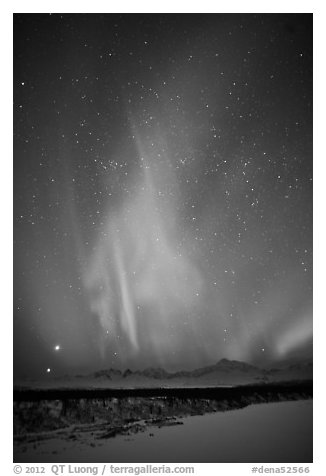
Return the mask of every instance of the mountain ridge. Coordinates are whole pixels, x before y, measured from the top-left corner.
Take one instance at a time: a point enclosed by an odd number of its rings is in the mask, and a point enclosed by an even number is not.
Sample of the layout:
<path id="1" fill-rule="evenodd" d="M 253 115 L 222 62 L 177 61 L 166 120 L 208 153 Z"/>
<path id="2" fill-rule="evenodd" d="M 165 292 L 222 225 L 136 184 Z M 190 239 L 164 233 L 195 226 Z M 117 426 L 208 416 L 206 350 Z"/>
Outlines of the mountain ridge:
<path id="1" fill-rule="evenodd" d="M 251 364 L 245 362 L 223 358 L 214 364 L 192 370 L 181 370 L 173 372 L 170 372 L 161 367 L 147 367 L 142 370 L 135 370 L 133 371 L 128 368 L 123 371 L 118 370 L 113 368 L 100 370 L 90 374 L 88 376 L 92 375 L 98 377 L 106 376 L 109 378 L 113 376 L 120 376 L 123 378 L 129 377 L 131 375 L 138 375 L 156 379 L 165 379 L 163 378 L 171 379 L 181 377 L 198 377 L 218 370 L 226 372 L 238 369 L 246 372 L 251 371 L 260 371 L 261 369 Z"/>
<path id="2" fill-rule="evenodd" d="M 229 360 L 224 358 L 214 364 L 192 370 L 181 370 L 174 372 L 169 372 L 160 367 L 148 367 L 142 370 L 120 370 L 112 368 L 99 370 L 83 375 L 66 376 L 62 377 L 52 376 L 40 382 L 35 381 L 15 382 L 15 386 L 49 387 L 47 388 L 58 387 L 102 388 L 109 387 L 123 388 L 156 387 L 179 387 L 228 386 L 297 380 L 312 380 L 313 372 L 313 366 L 312 361 L 304 361 L 295 363 L 291 362 L 287 365 L 283 362 L 279 367 L 261 368 L 245 362 L 234 360 Z"/>

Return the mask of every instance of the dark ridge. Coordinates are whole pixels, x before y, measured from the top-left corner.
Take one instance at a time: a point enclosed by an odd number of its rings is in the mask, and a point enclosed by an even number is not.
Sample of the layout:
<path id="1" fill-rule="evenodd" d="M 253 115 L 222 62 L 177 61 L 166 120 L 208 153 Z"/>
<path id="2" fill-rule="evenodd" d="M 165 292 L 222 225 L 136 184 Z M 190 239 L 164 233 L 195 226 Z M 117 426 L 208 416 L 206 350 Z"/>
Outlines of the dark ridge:
<path id="1" fill-rule="evenodd" d="M 251 384 L 232 387 L 180 388 L 145 388 L 115 389 L 111 388 L 83 389 L 69 389 L 65 388 L 53 389 L 14 389 L 13 398 L 15 402 L 24 401 L 61 400 L 117 398 L 121 399 L 133 397 L 142 398 L 152 398 L 156 397 L 173 398 L 210 399 L 218 400 L 233 399 L 250 396 L 258 394 L 264 398 L 270 395 L 298 393 L 312 397 L 313 391 L 313 384 L 312 380 L 306 380 L 304 381 L 298 381 L 271 383 Z"/>

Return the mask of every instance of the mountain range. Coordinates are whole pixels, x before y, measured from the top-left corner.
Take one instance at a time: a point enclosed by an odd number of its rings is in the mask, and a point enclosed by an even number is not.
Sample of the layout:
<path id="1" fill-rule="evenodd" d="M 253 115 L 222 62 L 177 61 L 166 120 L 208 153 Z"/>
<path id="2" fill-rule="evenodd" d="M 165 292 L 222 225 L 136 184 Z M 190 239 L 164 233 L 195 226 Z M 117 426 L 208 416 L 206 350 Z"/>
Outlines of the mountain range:
<path id="1" fill-rule="evenodd" d="M 193 370 L 186 370 L 174 372 L 169 372 L 162 368 L 147 368 L 143 370 L 128 370 L 122 371 L 114 368 L 100 370 L 89 374 L 59 377 L 53 377 L 41 382 L 36 381 L 20 382 L 14 386 L 21 386 L 51 388 L 55 387 L 94 388 L 125 388 L 148 387 L 194 387 L 227 386 L 241 385 L 253 383 L 275 382 L 297 380 L 309 380 L 313 378 L 313 365 L 311 360 L 292 363 L 280 363 L 277 368 L 260 368 L 244 362 L 233 360 L 223 359 L 214 364 Z"/>

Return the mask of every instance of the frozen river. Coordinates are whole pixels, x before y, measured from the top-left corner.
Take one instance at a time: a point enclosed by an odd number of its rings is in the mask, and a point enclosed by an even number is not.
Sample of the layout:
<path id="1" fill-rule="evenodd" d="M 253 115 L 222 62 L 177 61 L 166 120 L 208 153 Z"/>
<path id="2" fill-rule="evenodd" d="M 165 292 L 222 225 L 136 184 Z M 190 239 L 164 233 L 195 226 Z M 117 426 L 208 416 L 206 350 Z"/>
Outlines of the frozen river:
<path id="1" fill-rule="evenodd" d="M 182 418 L 183 425 L 159 428 L 150 427 L 144 432 L 128 436 L 122 435 L 90 443 L 86 438 L 83 442 L 64 439 L 49 439 L 36 444 L 30 443 L 26 446 L 17 448 L 14 453 L 15 462 L 129 462 L 220 462 L 303 463 L 312 462 L 313 448 L 313 428 L 312 399 L 277 403 L 251 405 L 243 409 Z"/>

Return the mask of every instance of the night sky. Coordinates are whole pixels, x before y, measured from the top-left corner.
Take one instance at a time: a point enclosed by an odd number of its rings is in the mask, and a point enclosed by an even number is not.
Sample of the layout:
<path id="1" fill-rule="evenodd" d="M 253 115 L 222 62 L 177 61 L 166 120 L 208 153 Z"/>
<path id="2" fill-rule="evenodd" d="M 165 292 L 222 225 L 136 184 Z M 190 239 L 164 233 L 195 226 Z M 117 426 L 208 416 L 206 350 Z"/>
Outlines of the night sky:
<path id="1" fill-rule="evenodd" d="M 58 375 L 112 367 L 123 369 L 161 366 L 171 370 L 212 364 L 223 357 L 263 365 L 311 355 L 312 330 L 312 14 L 14 14 L 14 376 Z"/>

